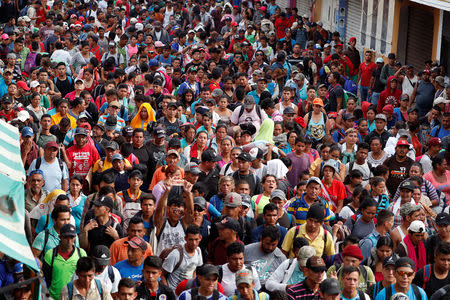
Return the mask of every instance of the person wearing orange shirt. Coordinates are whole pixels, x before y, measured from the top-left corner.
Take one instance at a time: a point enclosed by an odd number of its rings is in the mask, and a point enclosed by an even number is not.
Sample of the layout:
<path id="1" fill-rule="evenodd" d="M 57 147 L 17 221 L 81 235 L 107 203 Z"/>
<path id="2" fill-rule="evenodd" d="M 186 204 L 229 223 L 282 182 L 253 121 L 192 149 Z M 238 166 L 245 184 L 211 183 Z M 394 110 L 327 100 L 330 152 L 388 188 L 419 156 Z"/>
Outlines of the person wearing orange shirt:
<path id="1" fill-rule="evenodd" d="M 149 187 L 149 190 L 153 190 L 154 187 L 157 183 L 166 178 L 166 175 L 164 171 L 167 166 L 172 165 L 177 165 L 178 161 L 180 160 L 180 156 L 178 152 L 176 150 L 172 149 L 167 152 L 166 157 L 166 161 L 167 165 L 157 168 L 153 175 L 153 177 L 151 183 Z M 182 180 L 184 177 L 184 169 L 178 167 L 180 170 Z"/>
<path id="2" fill-rule="evenodd" d="M 144 222 L 141 217 L 133 217 L 130 221 L 128 226 L 127 231 L 128 236 L 117 240 L 112 243 L 110 247 L 111 257 L 110 261 L 110 265 L 114 265 L 118 262 L 128 259 L 127 250 L 128 252 L 128 241 L 135 237 L 143 238 L 145 233 Z M 145 257 L 153 255 L 153 251 L 151 245 L 147 243 L 147 248 L 145 253 Z"/>

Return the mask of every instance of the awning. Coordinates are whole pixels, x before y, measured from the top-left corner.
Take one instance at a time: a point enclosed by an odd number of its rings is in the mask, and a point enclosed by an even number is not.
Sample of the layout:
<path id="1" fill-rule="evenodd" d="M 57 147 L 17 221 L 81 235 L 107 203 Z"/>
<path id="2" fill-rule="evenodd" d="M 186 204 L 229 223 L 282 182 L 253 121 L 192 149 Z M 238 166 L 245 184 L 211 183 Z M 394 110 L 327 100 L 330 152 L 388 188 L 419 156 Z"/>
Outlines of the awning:
<path id="1" fill-rule="evenodd" d="M 450 0 L 411 0 L 414 2 L 424 5 L 447 11 L 450 11 Z"/>
<path id="2" fill-rule="evenodd" d="M 33 269 L 38 270 L 40 269 L 34 257 L 26 237 L 24 228 L 25 210 L 24 190 L 25 176 L 25 171 L 21 160 L 20 149 L 20 142 L 18 129 L 0 120 L 0 217 L 0 251 L 9 256 L 27 265 Z"/>

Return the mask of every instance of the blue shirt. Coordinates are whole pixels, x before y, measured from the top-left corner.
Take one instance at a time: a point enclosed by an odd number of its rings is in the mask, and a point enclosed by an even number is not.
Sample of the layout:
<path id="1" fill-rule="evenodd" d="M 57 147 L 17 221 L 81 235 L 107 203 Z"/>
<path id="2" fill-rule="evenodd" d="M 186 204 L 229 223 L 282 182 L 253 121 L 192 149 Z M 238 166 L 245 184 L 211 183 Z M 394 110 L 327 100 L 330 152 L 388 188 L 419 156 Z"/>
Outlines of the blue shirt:
<path id="1" fill-rule="evenodd" d="M 191 290 L 187 290 L 183 292 L 182 292 L 178 298 L 178 300 L 193 300 L 191 294 Z M 222 294 L 219 291 L 219 300 L 227 300 L 227 297 Z M 208 300 L 213 300 L 213 294 L 212 294 L 207 297 L 204 297 Z M 198 294 L 200 296 L 204 296 L 199 294 Z"/>
<path id="2" fill-rule="evenodd" d="M 446 130 L 441 126 L 443 125 L 437 125 L 439 126 L 435 126 L 431 131 L 430 135 L 433 137 L 440 137 L 438 138 L 443 139 L 445 137 L 450 135 L 450 130 Z M 438 131 L 439 128 L 439 133 Z"/>
<path id="3" fill-rule="evenodd" d="M 114 267 L 118 269 L 120 273 L 122 278 L 131 278 L 134 282 L 141 281 L 143 276 L 142 273 L 144 263 L 143 263 L 139 266 L 138 267 L 132 266 L 128 263 L 128 259 L 119 262 L 114 265 Z"/>
<path id="4" fill-rule="evenodd" d="M 262 234 L 264 227 L 264 225 L 262 224 L 255 228 L 252 232 L 252 240 L 255 244 L 255 242 L 259 242 L 261 239 Z M 278 245 L 281 248 L 285 236 L 287 232 L 287 229 L 284 227 L 277 225 L 276 226 L 280 233 L 280 237 Z"/>
<path id="5" fill-rule="evenodd" d="M 409 300 L 420 300 L 415 297 L 414 292 L 411 286 L 411 284 L 408 291 L 406 294 L 408 296 Z M 384 300 L 386 297 L 386 288 L 382 290 L 381 290 L 376 297 L 375 300 Z M 422 300 L 426 300 L 428 299 L 426 294 L 422 288 L 418 287 L 419 290 L 422 298 Z M 391 296 L 395 294 L 396 293 L 394 285 L 392 285 L 392 294 Z"/>

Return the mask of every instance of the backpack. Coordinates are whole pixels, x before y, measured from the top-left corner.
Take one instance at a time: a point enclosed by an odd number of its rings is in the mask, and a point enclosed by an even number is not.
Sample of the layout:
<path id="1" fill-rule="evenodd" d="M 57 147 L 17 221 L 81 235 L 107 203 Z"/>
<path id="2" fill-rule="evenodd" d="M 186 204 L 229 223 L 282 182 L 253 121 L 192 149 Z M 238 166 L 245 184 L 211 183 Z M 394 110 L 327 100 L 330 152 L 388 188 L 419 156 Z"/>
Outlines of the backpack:
<path id="1" fill-rule="evenodd" d="M 52 279 L 52 275 L 54 260 L 58 253 L 58 249 L 59 247 L 58 246 L 52 249 L 52 254 L 51 261 L 49 266 L 43 270 L 45 279 L 46 282 L 48 287 L 51 285 Z M 76 250 L 79 258 L 81 258 L 81 252 L 79 247 L 74 247 Z"/>
<path id="2" fill-rule="evenodd" d="M 31 52 L 27 55 L 24 66 L 24 71 L 28 74 L 30 74 L 31 70 L 31 68 L 36 67 L 36 58 L 38 53 L 36 52 Z"/>
<path id="3" fill-rule="evenodd" d="M 437 129 L 434 136 L 432 137 L 438 137 L 439 135 L 439 133 L 441 129 L 441 124 L 440 124 L 436 126 L 437 128 Z"/>
<path id="4" fill-rule="evenodd" d="M 422 288 L 425 289 L 426 285 L 429 281 L 431 277 L 431 266 L 432 265 L 428 264 L 426 266 L 425 264 L 423 275 L 423 284 Z"/>
<path id="5" fill-rule="evenodd" d="M 114 285 L 115 277 L 114 270 L 112 266 L 110 265 L 106 266 L 108 267 L 108 276 L 112 284 L 113 283 Z"/>
<path id="6" fill-rule="evenodd" d="M 68 80 L 70 85 L 72 85 L 73 81 L 72 77 L 68 76 L 66 76 L 67 80 Z M 54 81 L 53 79 L 55 86 L 58 80 L 58 77 L 54 77 Z"/>
<path id="7" fill-rule="evenodd" d="M 69 300 L 72 300 L 73 296 L 73 288 L 74 284 L 73 281 L 72 281 L 67 284 L 68 292 L 68 294 Z M 101 299 L 103 299 L 103 292 L 100 280 L 95 278 L 94 281 L 95 279 L 96 286 L 100 294 Z"/>
<path id="8" fill-rule="evenodd" d="M 36 159 L 35 170 L 38 170 L 39 169 L 42 162 L 42 157 L 39 157 Z M 63 161 L 59 158 L 57 158 L 58 162 L 61 172 L 63 172 L 64 167 L 63 165 Z M 48 222 L 46 222 L 47 224 L 48 226 Z"/>
<path id="9" fill-rule="evenodd" d="M 308 112 L 306 116 L 304 117 L 308 116 L 308 121 L 306 125 L 306 127 L 307 129 L 312 118 L 312 116 L 311 112 Z M 327 121 L 327 117 L 326 113 L 322 112 L 322 116 L 324 121 L 324 125 L 325 125 Z"/>
<path id="10" fill-rule="evenodd" d="M 195 298 L 199 295 L 198 292 L 198 288 L 195 288 L 191 289 L 191 299 L 197 299 Z M 212 300 L 219 300 L 220 296 L 220 294 L 218 290 L 216 289 L 213 290 Z"/>
<path id="11" fill-rule="evenodd" d="M 179 260 L 175 266 L 171 273 L 175 272 L 180 266 L 183 260 L 183 246 L 178 244 L 168 248 L 164 249 L 160 254 L 159 256 L 163 261 L 168 257 L 171 252 L 176 250 L 179 251 Z"/>
<path id="12" fill-rule="evenodd" d="M 422 300 L 422 296 L 420 292 L 418 287 L 414 284 L 411 284 L 411 286 L 413 290 L 416 300 Z M 391 285 L 385 288 L 385 298 L 386 300 L 390 300 L 390 299 L 392 295 L 392 285 Z"/>
<path id="13" fill-rule="evenodd" d="M 259 105 L 255 105 L 256 111 L 257 114 L 260 119 L 261 120 L 262 120 L 261 109 Z M 243 114 L 245 109 L 244 105 L 241 105 L 241 106 L 238 116 L 238 121 L 239 119 Z"/>
<path id="14" fill-rule="evenodd" d="M 344 90 L 353 94 L 357 94 L 358 87 L 357 86 L 355 82 L 348 77 L 344 77 L 345 79 L 344 87 L 343 88 Z"/>
<path id="15" fill-rule="evenodd" d="M 324 238 L 323 236 L 324 244 L 322 258 L 325 260 L 327 256 L 326 253 L 327 237 L 327 231 L 328 230 L 324 229 Z M 299 232 L 300 228 L 301 225 L 297 225 L 295 228 L 295 232 L 293 237 L 293 241 L 296 238 Z"/>

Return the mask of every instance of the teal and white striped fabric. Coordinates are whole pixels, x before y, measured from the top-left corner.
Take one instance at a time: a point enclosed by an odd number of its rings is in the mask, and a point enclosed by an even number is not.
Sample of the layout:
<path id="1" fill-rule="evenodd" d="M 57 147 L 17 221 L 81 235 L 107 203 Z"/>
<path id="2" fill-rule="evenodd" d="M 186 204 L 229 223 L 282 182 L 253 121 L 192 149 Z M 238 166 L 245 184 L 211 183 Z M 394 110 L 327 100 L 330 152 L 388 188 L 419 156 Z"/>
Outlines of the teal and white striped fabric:
<path id="1" fill-rule="evenodd" d="M 27 265 L 36 270 L 40 270 L 33 255 L 25 234 L 24 227 L 25 211 L 24 186 L 26 177 L 20 154 L 20 141 L 18 129 L 0 120 L 0 251 L 13 258 Z"/>

